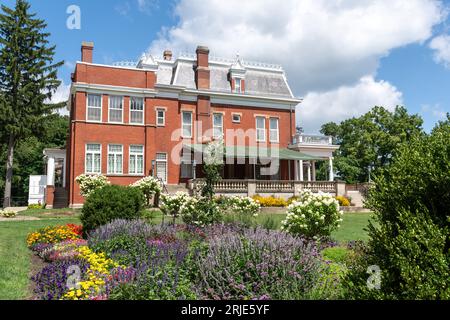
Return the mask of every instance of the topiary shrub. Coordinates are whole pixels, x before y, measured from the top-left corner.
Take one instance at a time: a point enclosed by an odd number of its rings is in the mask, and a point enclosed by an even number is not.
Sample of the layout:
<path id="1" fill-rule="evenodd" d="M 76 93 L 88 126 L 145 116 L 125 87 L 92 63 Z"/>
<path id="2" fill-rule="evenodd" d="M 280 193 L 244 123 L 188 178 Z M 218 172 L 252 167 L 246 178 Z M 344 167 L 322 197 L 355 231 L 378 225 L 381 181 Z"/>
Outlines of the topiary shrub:
<path id="1" fill-rule="evenodd" d="M 375 177 L 375 186 L 370 189 L 366 205 L 374 211 L 379 228 L 371 223 L 369 227 L 369 241 L 367 250 L 352 267 L 345 282 L 351 297 L 357 299 L 450 299 L 450 218 L 450 120 L 439 124 L 430 135 L 416 136 L 410 143 L 402 145 L 396 152 L 396 156 L 388 167 Z M 381 284 L 378 290 L 367 288 L 367 268 L 375 264 L 381 272 Z"/>
<path id="2" fill-rule="evenodd" d="M 143 211 L 145 200 L 143 193 L 137 188 L 114 185 L 109 185 L 93 191 L 88 197 L 83 207 L 80 219 L 83 225 L 83 231 L 85 236 L 91 231 L 98 227 L 116 219 L 132 219 L 139 218 Z"/>

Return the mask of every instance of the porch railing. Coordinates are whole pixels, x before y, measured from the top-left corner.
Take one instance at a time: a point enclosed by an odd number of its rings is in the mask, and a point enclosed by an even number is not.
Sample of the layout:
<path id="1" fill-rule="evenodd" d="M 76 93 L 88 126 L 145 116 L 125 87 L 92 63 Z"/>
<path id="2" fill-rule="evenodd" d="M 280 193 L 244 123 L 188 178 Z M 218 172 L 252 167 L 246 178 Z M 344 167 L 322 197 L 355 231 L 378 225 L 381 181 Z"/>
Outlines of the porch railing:
<path id="1" fill-rule="evenodd" d="M 251 196 L 257 194 L 290 194 L 295 195 L 299 194 L 302 190 L 307 189 L 313 192 L 319 192 L 332 193 L 336 194 L 341 193 L 338 189 L 338 182 L 318 181 L 300 181 L 272 180 L 268 181 L 258 180 L 231 180 L 225 179 L 218 182 L 213 186 L 216 193 L 230 193 L 245 194 Z M 201 190 L 205 183 L 205 179 L 194 179 L 189 181 L 188 185 L 192 193 L 197 194 L 201 192 Z"/>
<path id="2" fill-rule="evenodd" d="M 256 181 L 256 192 L 259 193 L 287 193 L 294 192 L 294 182 L 292 181 L 275 181 L 271 180 L 273 181 Z"/>

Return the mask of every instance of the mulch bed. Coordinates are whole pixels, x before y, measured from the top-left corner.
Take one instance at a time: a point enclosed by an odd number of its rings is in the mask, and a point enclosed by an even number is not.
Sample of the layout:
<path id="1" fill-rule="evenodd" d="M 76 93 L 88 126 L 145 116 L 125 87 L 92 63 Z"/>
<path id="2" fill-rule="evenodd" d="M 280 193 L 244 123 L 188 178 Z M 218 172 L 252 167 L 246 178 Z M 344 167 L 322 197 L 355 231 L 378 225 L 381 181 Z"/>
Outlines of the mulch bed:
<path id="1" fill-rule="evenodd" d="M 31 256 L 31 265 L 29 275 L 28 274 L 30 281 L 29 279 L 28 293 L 27 297 L 24 299 L 29 300 L 39 300 L 36 296 L 34 292 L 35 288 L 36 287 L 34 282 L 32 280 L 31 282 L 31 277 L 35 275 L 37 273 L 42 270 L 46 263 L 34 253 L 32 253 Z"/>

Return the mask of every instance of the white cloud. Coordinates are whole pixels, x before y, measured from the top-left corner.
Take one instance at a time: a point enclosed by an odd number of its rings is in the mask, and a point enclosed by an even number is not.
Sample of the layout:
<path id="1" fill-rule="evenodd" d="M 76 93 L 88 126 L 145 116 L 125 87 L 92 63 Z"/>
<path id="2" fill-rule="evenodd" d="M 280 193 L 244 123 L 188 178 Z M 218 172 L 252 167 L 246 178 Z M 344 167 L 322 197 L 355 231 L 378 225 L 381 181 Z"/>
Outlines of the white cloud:
<path id="1" fill-rule="evenodd" d="M 128 17 L 129 14 L 131 10 L 131 6 L 129 2 L 128 1 L 124 3 L 117 4 L 114 6 L 114 10 L 119 13 L 119 14 L 123 16 Z"/>
<path id="2" fill-rule="evenodd" d="M 395 87 L 388 82 L 384 81 L 375 81 L 372 76 L 367 76 L 360 79 L 357 84 L 350 86 L 343 86 L 333 90 L 323 93 L 311 92 L 306 95 L 302 104 L 297 107 L 297 121 L 304 129 L 308 133 L 318 133 L 322 124 L 332 121 L 338 122 L 351 117 L 358 116 L 368 111 L 374 106 L 383 106 L 391 111 L 398 105 L 402 105 L 402 93 L 398 91 Z"/>
<path id="3" fill-rule="evenodd" d="M 61 84 L 53 95 L 51 101 L 53 103 L 58 103 L 66 101 L 69 99 L 70 91 L 70 85 L 66 85 L 61 79 Z M 65 106 L 57 111 L 62 115 L 68 115 L 68 112 Z"/>
<path id="4" fill-rule="evenodd" d="M 439 120 L 445 120 L 448 111 L 445 111 L 443 107 L 439 104 L 429 105 L 430 104 L 426 104 L 421 106 L 421 110 L 422 114 L 427 114 L 431 115 L 434 119 Z"/>
<path id="5" fill-rule="evenodd" d="M 138 4 L 138 7 L 139 11 L 149 14 L 150 13 L 155 9 L 158 9 L 159 7 L 159 1 L 157 0 L 137 0 Z"/>
<path id="6" fill-rule="evenodd" d="M 432 39 L 432 40 L 429 44 L 429 46 L 434 52 L 433 56 L 436 63 L 443 64 L 446 68 L 450 68 L 450 36 L 448 35 L 441 35 Z"/>
<path id="7" fill-rule="evenodd" d="M 285 69 L 292 89 L 297 96 L 303 96 L 312 91 L 317 92 L 335 91 L 337 87 L 345 86 L 349 88 L 364 77 L 375 76 L 381 58 L 389 54 L 390 50 L 413 43 L 422 43 L 431 37 L 433 26 L 442 22 L 446 14 L 441 2 L 432 0 L 354 0 L 340 1 L 318 0 L 286 0 L 282 2 L 274 0 L 232 0 L 226 1 L 180 0 L 175 9 L 180 22 L 175 26 L 162 28 L 158 39 L 151 43 L 149 50 L 152 54 L 161 55 L 164 49 L 172 49 L 175 55 L 181 51 L 194 51 L 197 44 L 207 45 L 211 50 L 212 55 L 232 57 L 238 52 L 243 59 L 282 64 Z M 373 86 L 385 86 L 384 82 L 373 82 Z M 345 106 L 339 108 L 344 111 Z"/>

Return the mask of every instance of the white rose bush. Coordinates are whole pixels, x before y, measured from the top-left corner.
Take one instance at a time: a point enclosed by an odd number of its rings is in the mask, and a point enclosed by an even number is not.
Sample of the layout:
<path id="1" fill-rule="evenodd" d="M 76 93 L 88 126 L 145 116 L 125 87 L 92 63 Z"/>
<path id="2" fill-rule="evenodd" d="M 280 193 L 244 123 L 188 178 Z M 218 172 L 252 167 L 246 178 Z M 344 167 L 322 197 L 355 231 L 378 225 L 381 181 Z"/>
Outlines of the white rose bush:
<path id="1" fill-rule="evenodd" d="M 79 184 L 80 188 L 80 194 L 84 197 L 88 197 L 93 191 L 102 187 L 110 184 L 106 176 L 99 174 L 91 175 L 83 174 L 82 174 L 77 177 L 76 178 L 76 182 Z"/>
<path id="2" fill-rule="evenodd" d="M 156 178 L 151 176 L 147 176 L 139 180 L 132 184 L 131 183 L 131 187 L 135 187 L 140 189 L 144 195 L 146 199 L 146 203 L 148 207 L 152 198 L 154 196 L 161 193 L 162 189 L 162 187 L 160 181 Z"/>
<path id="3" fill-rule="evenodd" d="M 301 235 L 310 238 L 317 239 L 321 237 L 326 237 L 330 236 L 331 232 L 339 228 L 342 221 L 343 212 L 339 210 L 339 203 L 334 197 L 329 194 L 321 193 L 313 193 L 309 190 L 305 190 L 300 194 L 299 199 L 288 206 L 286 219 L 282 223 L 281 229 L 293 235 Z"/>
<path id="4" fill-rule="evenodd" d="M 256 217 L 258 216 L 260 211 L 260 207 L 261 207 L 259 202 L 250 197 L 246 197 L 232 196 L 234 197 L 230 197 L 229 203 L 231 204 L 231 209 L 233 213 L 239 214 L 243 214 L 249 217 Z"/>
<path id="5" fill-rule="evenodd" d="M 175 194 L 171 195 L 167 195 L 163 194 L 161 196 L 160 208 L 163 213 L 163 214 L 172 216 L 174 219 L 179 216 L 181 209 L 181 208 L 185 203 L 189 201 L 191 197 L 186 193 L 180 191 Z"/>

